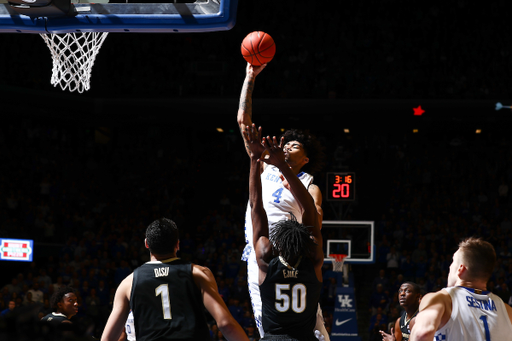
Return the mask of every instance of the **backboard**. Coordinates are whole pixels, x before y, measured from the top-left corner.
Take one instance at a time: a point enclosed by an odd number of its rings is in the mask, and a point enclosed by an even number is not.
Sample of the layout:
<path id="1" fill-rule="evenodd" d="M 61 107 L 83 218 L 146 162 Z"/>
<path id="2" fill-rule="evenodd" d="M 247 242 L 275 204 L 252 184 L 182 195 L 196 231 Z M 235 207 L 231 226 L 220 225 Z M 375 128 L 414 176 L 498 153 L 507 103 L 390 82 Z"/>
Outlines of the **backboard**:
<path id="1" fill-rule="evenodd" d="M 55 34 L 78 32 L 155 32 L 159 33 L 200 32 L 207 32 L 229 30 L 235 25 L 238 0 L 170 0 L 164 3 L 157 1 L 153 3 L 133 3 L 129 0 L 129 3 L 116 3 L 107 0 L 92 1 L 85 0 L 11 0 L 11 4 L 6 0 L 0 0 L 0 33 L 57 33 Z M 71 15 L 52 17 L 45 16 L 35 12 L 45 7 L 29 7 L 29 5 L 13 6 L 13 1 L 29 4 L 38 1 L 44 1 L 52 3 L 71 1 L 70 8 Z"/>
<path id="2" fill-rule="evenodd" d="M 374 221 L 322 221 L 323 248 L 325 257 L 323 261 L 333 261 L 327 257 L 331 254 L 346 254 L 345 263 L 352 264 L 369 264 L 375 262 L 374 229 Z"/>

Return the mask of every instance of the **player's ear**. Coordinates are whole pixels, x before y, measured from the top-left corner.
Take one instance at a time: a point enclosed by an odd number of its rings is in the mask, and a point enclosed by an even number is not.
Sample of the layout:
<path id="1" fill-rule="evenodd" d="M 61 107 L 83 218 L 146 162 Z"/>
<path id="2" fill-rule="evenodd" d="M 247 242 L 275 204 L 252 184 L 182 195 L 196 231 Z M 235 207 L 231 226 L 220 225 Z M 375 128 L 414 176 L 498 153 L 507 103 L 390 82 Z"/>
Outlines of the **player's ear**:
<path id="1" fill-rule="evenodd" d="M 178 239 L 176 246 L 176 251 L 178 251 L 180 249 L 179 244 L 180 244 L 180 240 Z"/>
<path id="2" fill-rule="evenodd" d="M 468 269 L 467 268 L 464 264 L 460 264 L 458 268 L 457 269 L 457 274 L 459 278 L 462 278 L 466 274 Z"/>
<path id="3" fill-rule="evenodd" d="M 149 247 L 147 243 L 147 239 L 145 239 L 144 242 L 146 248 L 149 249 Z"/>

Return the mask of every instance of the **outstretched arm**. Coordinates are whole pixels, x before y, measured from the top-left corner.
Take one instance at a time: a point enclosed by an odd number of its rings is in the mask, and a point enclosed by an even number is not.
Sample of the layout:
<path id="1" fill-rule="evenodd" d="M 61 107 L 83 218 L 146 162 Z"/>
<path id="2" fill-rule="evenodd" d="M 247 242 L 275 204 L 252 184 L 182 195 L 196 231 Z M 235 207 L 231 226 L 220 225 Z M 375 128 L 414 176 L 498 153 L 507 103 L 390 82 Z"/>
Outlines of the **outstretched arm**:
<path id="1" fill-rule="evenodd" d="M 196 284 L 201 290 L 204 305 L 208 311 L 216 321 L 217 325 L 225 337 L 230 341 L 235 340 L 248 341 L 248 338 L 245 332 L 231 314 L 219 293 L 216 281 L 212 273 L 208 268 L 200 266 L 194 264 L 192 270 L 193 277 Z"/>
<path id="2" fill-rule="evenodd" d="M 252 125 L 252 95 L 254 88 L 255 79 L 258 74 L 266 67 L 266 64 L 256 67 L 248 63 L 246 69 L 246 75 L 242 89 L 241 93 L 237 118 L 238 124 L 242 135 L 244 139 L 244 142 L 247 153 L 250 154 L 249 148 L 247 144 L 247 141 L 244 135 L 245 127 Z"/>
<path id="3" fill-rule="evenodd" d="M 249 202 L 251 209 L 251 214 L 253 229 L 253 245 L 256 255 L 256 259 L 260 270 L 259 275 L 259 282 L 262 283 L 265 278 L 268 266 L 272 253 L 272 248 L 269 239 L 268 219 L 262 201 L 262 190 L 260 172 L 260 163 L 259 159 L 264 151 L 264 147 L 260 144 L 261 128 L 257 131 L 253 123 L 251 126 L 247 126 L 243 134 L 249 148 L 250 162 L 249 191 Z"/>

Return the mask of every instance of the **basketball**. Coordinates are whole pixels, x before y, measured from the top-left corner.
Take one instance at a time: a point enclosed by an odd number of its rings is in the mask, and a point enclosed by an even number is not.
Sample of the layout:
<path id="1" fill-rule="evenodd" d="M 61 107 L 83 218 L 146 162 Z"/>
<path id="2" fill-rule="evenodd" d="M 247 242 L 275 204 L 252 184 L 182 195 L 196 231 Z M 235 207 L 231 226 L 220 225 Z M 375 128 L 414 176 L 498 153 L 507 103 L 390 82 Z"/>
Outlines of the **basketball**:
<path id="1" fill-rule="evenodd" d="M 271 61 L 275 54 L 276 48 L 273 38 L 268 34 L 264 32 L 260 31 L 254 31 L 247 35 L 244 39 L 241 46 L 241 51 L 242 55 L 247 62 L 254 66 L 259 66 L 267 63 Z"/>

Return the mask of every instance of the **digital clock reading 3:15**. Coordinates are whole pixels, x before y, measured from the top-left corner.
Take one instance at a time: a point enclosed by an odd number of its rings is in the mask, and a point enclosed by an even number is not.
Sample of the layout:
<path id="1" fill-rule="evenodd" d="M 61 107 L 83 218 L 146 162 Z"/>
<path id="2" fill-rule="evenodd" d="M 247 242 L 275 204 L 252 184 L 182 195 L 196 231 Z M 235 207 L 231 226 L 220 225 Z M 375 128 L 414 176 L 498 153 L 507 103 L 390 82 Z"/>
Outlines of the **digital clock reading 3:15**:
<path id="1" fill-rule="evenodd" d="M 331 172 L 327 174 L 327 180 L 326 201 L 351 201 L 355 200 L 355 172 Z"/>

